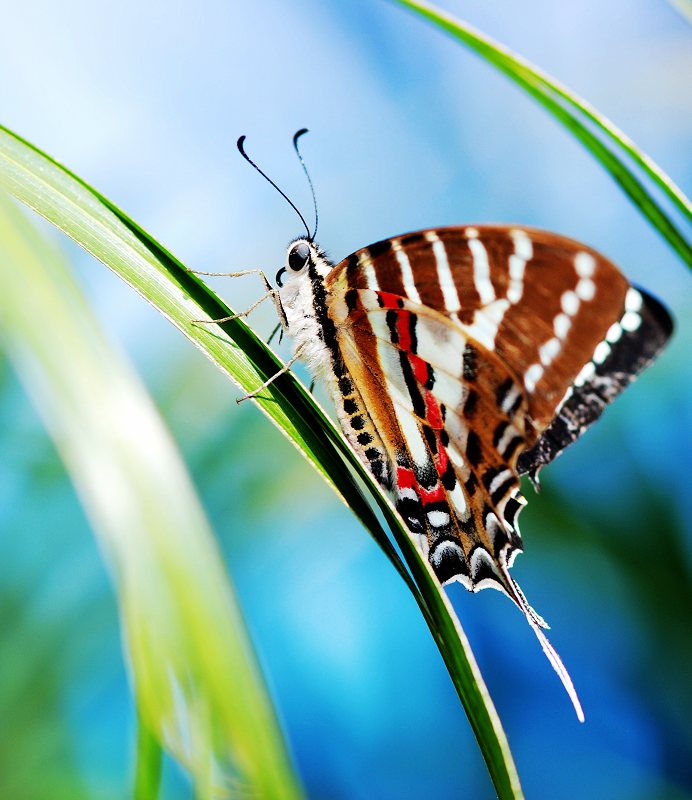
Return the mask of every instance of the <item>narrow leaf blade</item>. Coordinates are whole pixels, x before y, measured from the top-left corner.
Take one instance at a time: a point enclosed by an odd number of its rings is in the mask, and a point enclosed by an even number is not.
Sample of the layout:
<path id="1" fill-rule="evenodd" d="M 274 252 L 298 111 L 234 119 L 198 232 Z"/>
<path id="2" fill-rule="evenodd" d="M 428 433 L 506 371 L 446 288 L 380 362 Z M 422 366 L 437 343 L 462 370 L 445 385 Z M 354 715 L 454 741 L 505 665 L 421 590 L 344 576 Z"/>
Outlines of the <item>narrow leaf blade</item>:
<path id="1" fill-rule="evenodd" d="M 185 468 L 149 397 L 120 354 L 105 340 L 61 258 L 31 226 L 5 194 L 0 192 L 0 332 L 8 354 L 46 424 L 68 468 L 113 574 L 138 708 L 143 724 L 191 771 L 200 797 L 218 796 L 220 784 L 232 778 L 262 797 L 295 799 L 302 796 L 216 545 Z M 155 786 L 156 758 L 150 758 L 137 786 Z"/>
<path id="2" fill-rule="evenodd" d="M 410 9 L 466 45 L 521 87 L 543 106 L 575 136 L 612 176 L 644 216 L 688 266 L 692 268 L 692 248 L 675 224 L 655 200 L 637 177 L 612 150 L 606 147 L 584 122 L 590 123 L 615 145 L 616 149 L 629 158 L 673 203 L 688 222 L 692 221 L 692 204 L 682 191 L 662 169 L 607 118 L 579 96 L 532 64 L 477 30 L 467 23 L 423 0 L 394 0 L 399 4 Z"/>
<path id="3" fill-rule="evenodd" d="M 193 320 L 202 318 L 213 319 L 228 315 L 231 310 L 158 243 L 105 198 L 60 165 L 6 129 L 0 128 L 0 184 L 67 234 L 116 273 L 173 322 L 206 355 L 246 392 L 254 390 L 279 369 L 279 361 L 242 321 L 234 320 L 215 327 L 196 325 Z M 447 598 L 389 502 L 337 430 L 293 375 L 288 373 L 279 377 L 255 400 L 266 415 L 294 443 L 358 517 L 390 559 L 413 594 L 445 662 L 473 728 L 499 798 L 522 798 L 519 780 L 504 731 L 482 679 L 469 644 Z M 350 471 L 357 473 L 382 511 L 402 551 L 414 577 L 406 569 Z"/>

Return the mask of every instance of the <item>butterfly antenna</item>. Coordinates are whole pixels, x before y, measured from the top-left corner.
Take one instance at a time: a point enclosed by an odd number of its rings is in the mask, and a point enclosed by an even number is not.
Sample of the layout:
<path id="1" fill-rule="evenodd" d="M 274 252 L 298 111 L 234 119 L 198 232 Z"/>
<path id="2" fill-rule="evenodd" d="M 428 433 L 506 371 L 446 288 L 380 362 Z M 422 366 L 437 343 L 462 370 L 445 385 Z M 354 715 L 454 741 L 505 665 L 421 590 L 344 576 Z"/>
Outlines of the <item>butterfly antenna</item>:
<path id="1" fill-rule="evenodd" d="M 237 147 L 240 153 L 243 157 L 268 183 L 272 185 L 294 210 L 301 220 L 307 232 L 309 241 L 312 241 L 309 228 L 303 216 L 294 203 L 290 199 L 278 186 L 247 154 L 244 149 L 244 142 L 247 136 L 241 135 L 237 142 Z"/>
<path id="2" fill-rule="evenodd" d="M 299 149 L 298 142 L 299 138 L 309 131 L 308 129 L 302 128 L 294 134 L 293 141 L 294 148 L 301 165 L 309 184 L 312 196 L 315 216 L 315 226 L 314 231 L 309 241 L 314 241 L 318 227 L 318 211 L 314 186 L 307 168 Z"/>

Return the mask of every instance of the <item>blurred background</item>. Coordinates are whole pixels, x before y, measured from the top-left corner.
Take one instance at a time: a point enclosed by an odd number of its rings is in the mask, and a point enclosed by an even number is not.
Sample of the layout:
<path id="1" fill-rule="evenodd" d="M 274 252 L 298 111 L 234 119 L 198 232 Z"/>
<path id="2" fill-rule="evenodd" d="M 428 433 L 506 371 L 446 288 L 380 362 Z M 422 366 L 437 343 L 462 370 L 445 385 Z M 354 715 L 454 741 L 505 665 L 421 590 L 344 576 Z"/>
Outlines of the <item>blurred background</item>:
<path id="1" fill-rule="evenodd" d="M 311 128 L 302 145 L 318 193 L 321 243 L 337 260 L 371 241 L 424 226 L 489 221 L 523 222 L 573 236 L 601 250 L 673 309 L 679 328 L 667 352 L 578 445 L 543 474 L 544 490 L 521 516 L 526 549 L 513 571 L 532 604 L 552 623 L 552 637 L 581 695 L 588 722 L 581 726 L 522 616 L 497 592 L 450 591 L 506 728 L 528 798 L 692 798 L 692 527 L 689 514 L 692 374 L 689 368 L 691 296 L 686 271 L 595 162 L 555 123 L 491 68 L 402 9 L 378 0 L 225 3 L 221 0 L 103 4 L 66 0 L 12 4 L 0 29 L 0 105 L 2 122 L 58 159 L 113 200 L 192 268 L 225 271 L 261 266 L 272 276 L 301 225 L 289 207 L 240 159 L 234 147 L 238 135 L 247 134 L 247 150 L 310 217 L 311 198 L 289 143 L 295 129 Z M 96 262 L 62 239 L 104 328 L 129 352 L 179 443 L 220 541 L 300 772 L 311 798 L 491 798 L 491 784 L 446 670 L 408 591 L 379 550 L 305 462 L 250 404 L 235 405 L 236 391 L 167 322 Z M 64 468 L 15 378 L 0 355 L 0 796 L 13 799 L 125 797 L 130 786 L 134 723 L 111 584 Z M 687 190 L 692 183 L 691 27 L 679 11 L 662 0 L 585 0 L 572 6 L 540 0 L 518 6 L 509 0 L 445 0 L 445 6 L 555 75 L 607 114 Z M 250 277 L 213 283 L 240 310 L 261 294 L 258 280 Z M 189 798 L 191 789 L 175 765 L 166 764 L 164 798 Z M 253 315 L 253 327 L 266 336 L 276 322 L 270 307 Z"/>

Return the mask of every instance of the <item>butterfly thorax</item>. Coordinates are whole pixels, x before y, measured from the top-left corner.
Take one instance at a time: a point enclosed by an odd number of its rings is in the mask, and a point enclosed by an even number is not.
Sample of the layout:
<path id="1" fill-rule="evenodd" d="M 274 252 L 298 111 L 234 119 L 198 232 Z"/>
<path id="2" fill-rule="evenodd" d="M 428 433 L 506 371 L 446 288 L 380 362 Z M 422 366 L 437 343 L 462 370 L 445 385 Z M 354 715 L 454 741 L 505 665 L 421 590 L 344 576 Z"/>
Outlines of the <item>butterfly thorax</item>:
<path id="1" fill-rule="evenodd" d="M 289 246 L 285 269 L 286 277 L 278 293 L 285 317 L 285 327 L 293 342 L 294 353 L 307 365 L 313 376 L 324 383 L 334 404 L 341 427 L 351 445 L 379 482 L 387 489 L 391 489 L 393 472 L 380 437 L 355 380 L 345 365 L 338 341 L 336 327 L 332 317 L 333 310 L 326 279 L 334 267 L 317 245 L 305 239 L 298 239 Z M 306 258 L 290 258 L 297 249 Z"/>
<path id="2" fill-rule="evenodd" d="M 315 377 L 325 380 L 333 368 L 335 354 L 326 341 L 323 329 L 323 317 L 325 310 L 324 279 L 333 266 L 320 252 L 314 245 L 310 247 L 310 259 L 301 270 L 297 271 L 286 265 L 286 278 L 278 293 L 286 320 L 285 330 L 293 340 L 293 349 L 307 365 Z M 306 240 L 297 240 L 300 244 Z"/>

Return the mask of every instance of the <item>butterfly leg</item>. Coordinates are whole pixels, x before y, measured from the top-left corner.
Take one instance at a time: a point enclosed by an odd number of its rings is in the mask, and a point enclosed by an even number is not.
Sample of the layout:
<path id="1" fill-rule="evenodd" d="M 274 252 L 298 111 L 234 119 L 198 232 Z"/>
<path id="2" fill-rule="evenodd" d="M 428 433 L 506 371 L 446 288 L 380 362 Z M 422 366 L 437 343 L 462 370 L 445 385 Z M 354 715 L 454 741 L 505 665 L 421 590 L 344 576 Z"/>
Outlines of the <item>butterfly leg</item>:
<path id="1" fill-rule="evenodd" d="M 225 322 L 248 316 L 252 311 L 268 298 L 273 296 L 276 292 L 276 289 L 271 289 L 245 310 L 225 317 L 214 319 L 196 319 L 191 321 L 195 323 L 212 324 Z"/>
<path id="2" fill-rule="evenodd" d="M 280 331 L 279 344 L 281 343 L 283 335 L 283 329 L 281 323 L 277 323 L 265 344 L 270 345 L 276 334 L 276 333 Z"/>
<path id="3" fill-rule="evenodd" d="M 289 371 L 292 366 L 301 357 L 302 353 L 303 347 L 299 347 L 289 361 L 278 371 L 271 376 L 262 384 L 254 390 L 242 397 L 237 399 L 238 404 L 248 399 L 255 397 L 282 375 Z"/>
<path id="4" fill-rule="evenodd" d="M 285 316 L 279 299 L 278 290 L 271 286 L 263 270 L 259 269 L 253 269 L 227 273 L 202 271 L 188 269 L 188 272 L 197 275 L 201 275 L 217 277 L 240 277 L 252 274 L 258 274 L 263 282 L 266 292 L 257 301 L 244 311 L 224 317 L 210 320 L 201 319 L 191 320 L 195 323 L 212 324 L 223 323 L 248 316 L 253 310 L 263 302 L 270 297 L 273 299 L 276 310 L 282 324 L 284 324 Z"/>

